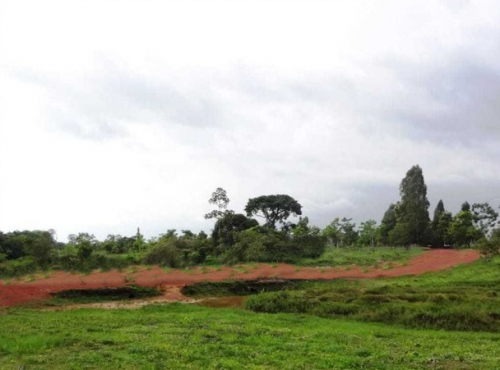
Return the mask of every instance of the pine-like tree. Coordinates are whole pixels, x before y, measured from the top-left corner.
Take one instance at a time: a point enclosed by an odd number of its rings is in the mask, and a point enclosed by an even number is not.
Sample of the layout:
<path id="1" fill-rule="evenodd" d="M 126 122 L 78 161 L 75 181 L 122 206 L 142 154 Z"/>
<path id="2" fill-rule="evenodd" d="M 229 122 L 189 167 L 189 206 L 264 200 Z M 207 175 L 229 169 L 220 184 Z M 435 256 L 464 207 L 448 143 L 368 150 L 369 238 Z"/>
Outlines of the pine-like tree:
<path id="1" fill-rule="evenodd" d="M 445 212 L 444 203 L 440 199 L 435 209 L 431 227 L 432 227 L 433 239 L 433 245 L 439 247 L 443 247 L 445 243 L 444 241 L 444 237 L 442 228 L 440 228 L 440 220 Z"/>
<path id="2" fill-rule="evenodd" d="M 407 173 L 400 185 L 400 190 L 401 200 L 396 209 L 397 222 L 403 226 L 407 233 L 406 238 L 407 243 L 412 244 L 424 244 L 428 242 L 429 234 L 429 226 L 430 222 L 428 210 L 429 206 L 429 202 L 427 198 L 427 188 L 424 179 L 422 170 L 419 165 L 414 165 Z"/>

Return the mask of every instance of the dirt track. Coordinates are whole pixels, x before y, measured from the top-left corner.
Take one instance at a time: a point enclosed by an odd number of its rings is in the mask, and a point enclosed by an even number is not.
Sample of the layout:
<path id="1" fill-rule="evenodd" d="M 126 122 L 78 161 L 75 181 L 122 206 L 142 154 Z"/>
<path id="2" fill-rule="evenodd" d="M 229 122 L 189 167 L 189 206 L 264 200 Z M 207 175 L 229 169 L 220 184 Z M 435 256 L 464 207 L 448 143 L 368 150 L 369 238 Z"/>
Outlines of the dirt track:
<path id="1" fill-rule="evenodd" d="M 21 305 L 33 301 L 50 298 L 51 294 L 61 290 L 124 286 L 131 283 L 143 286 L 161 286 L 165 293 L 162 297 L 148 300 L 146 302 L 167 301 L 185 301 L 190 299 L 181 294 L 180 287 L 197 282 L 206 281 L 215 281 L 243 279 L 255 279 L 265 277 L 278 277 L 292 279 L 371 278 L 421 274 L 427 272 L 444 270 L 459 264 L 470 263 L 480 258 L 477 251 L 471 250 L 458 251 L 454 250 L 430 250 L 412 259 L 405 265 L 393 264 L 392 268 L 385 267 L 362 269 L 355 266 L 332 268 L 318 268 L 300 267 L 284 264 L 273 265 L 265 264 L 260 264 L 253 266 L 248 265 L 233 267 L 225 267 L 217 270 L 213 268 L 198 268 L 191 270 L 174 270 L 166 272 L 158 267 L 148 269 L 101 272 L 95 272 L 89 275 L 58 272 L 46 277 L 41 276 L 31 281 L 21 281 L 13 280 L 6 284 L 0 281 L 0 307 Z"/>

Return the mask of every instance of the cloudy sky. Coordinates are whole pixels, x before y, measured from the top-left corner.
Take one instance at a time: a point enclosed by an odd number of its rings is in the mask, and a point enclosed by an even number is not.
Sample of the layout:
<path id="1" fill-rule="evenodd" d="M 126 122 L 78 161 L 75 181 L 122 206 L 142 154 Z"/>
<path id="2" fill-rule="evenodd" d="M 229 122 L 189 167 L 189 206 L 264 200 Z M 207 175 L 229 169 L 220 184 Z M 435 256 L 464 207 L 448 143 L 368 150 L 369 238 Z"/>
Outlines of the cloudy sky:
<path id="1" fill-rule="evenodd" d="M 356 1 L 35 1 L 7 0 L 0 2 L 0 230 L 55 229 L 61 241 L 70 233 L 89 232 L 102 239 L 108 234 L 133 235 L 138 225 L 148 238 L 172 228 L 210 231 L 213 224 L 202 216 L 212 209 L 207 200 L 218 186 L 227 190 L 233 210 L 241 212 L 249 198 L 267 194 L 288 194 L 298 200 L 313 224 L 323 227 L 336 217 L 352 217 L 355 221 L 380 220 L 389 203 L 399 200 L 399 184 L 408 169 L 418 163 L 423 169 L 432 211 L 440 198 L 455 213 L 463 201 L 500 203 L 500 9 L 499 1 Z"/>

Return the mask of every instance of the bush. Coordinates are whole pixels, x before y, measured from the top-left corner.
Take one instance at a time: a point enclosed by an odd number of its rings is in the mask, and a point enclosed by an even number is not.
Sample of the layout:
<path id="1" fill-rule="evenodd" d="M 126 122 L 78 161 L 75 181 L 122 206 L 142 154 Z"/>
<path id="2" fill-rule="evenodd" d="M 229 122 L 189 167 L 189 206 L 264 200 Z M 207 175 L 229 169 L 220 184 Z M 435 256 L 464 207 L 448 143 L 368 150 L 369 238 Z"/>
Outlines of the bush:
<path id="1" fill-rule="evenodd" d="M 164 240 L 160 240 L 150 251 L 148 251 L 144 257 L 145 264 L 153 264 L 175 268 L 181 266 L 182 259 L 180 250 L 176 247 L 174 239 L 168 239 Z"/>
<path id="2" fill-rule="evenodd" d="M 9 260 L 4 262 L 0 264 L 0 276 L 6 277 L 10 277 L 19 276 L 36 272 L 39 266 L 35 260 L 31 257 L 25 257 L 14 260 Z"/>
<path id="3" fill-rule="evenodd" d="M 295 244 L 295 248 L 297 252 L 301 258 L 318 258 L 325 252 L 327 239 L 325 236 L 317 235 L 304 235 L 302 236 L 294 237 L 291 243 Z"/>

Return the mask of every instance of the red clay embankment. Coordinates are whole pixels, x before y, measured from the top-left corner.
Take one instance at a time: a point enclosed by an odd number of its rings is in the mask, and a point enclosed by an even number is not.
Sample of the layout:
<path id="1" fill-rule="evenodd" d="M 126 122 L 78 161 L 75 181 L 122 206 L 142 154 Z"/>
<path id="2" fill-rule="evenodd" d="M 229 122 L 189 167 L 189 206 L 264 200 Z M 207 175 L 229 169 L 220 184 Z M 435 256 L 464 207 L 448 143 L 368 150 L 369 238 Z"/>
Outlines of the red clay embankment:
<path id="1" fill-rule="evenodd" d="M 212 268 L 198 268 L 191 270 L 172 270 L 167 272 L 158 267 L 146 269 L 122 271 L 96 272 L 87 275 L 58 272 L 46 277 L 39 277 L 32 281 L 23 281 L 11 280 L 8 285 L 0 281 L 0 307 L 23 305 L 28 302 L 50 298 L 51 294 L 59 291 L 71 289 L 85 289 L 122 286 L 132 283 L 142 286 L 160 286 L 165 290 L 164 300 L 168 301 L 183 300 L 184 298 L 177 288 L 197 282 L 206 281 L 213 281 L 251 279 L 277 277 L 289 279 L 318 279 L 391 277 L 407 275 L 417 275 L 427 272 L 444 270 L 459 264 L 464 264 L 473 262 L 479 258 L 479 252 L 472 250 L 451 250 L 438 249 L 425 252 L 411 259 L 404 265 L 393 264 L 392 268 L 374 268 L 362 269 L 356 266 L 329 268 L 299 267 L 285 264 L 271 265 L 267 264 L 247 265 L 240 267 L 225 267 L 217 270 Z"/>

